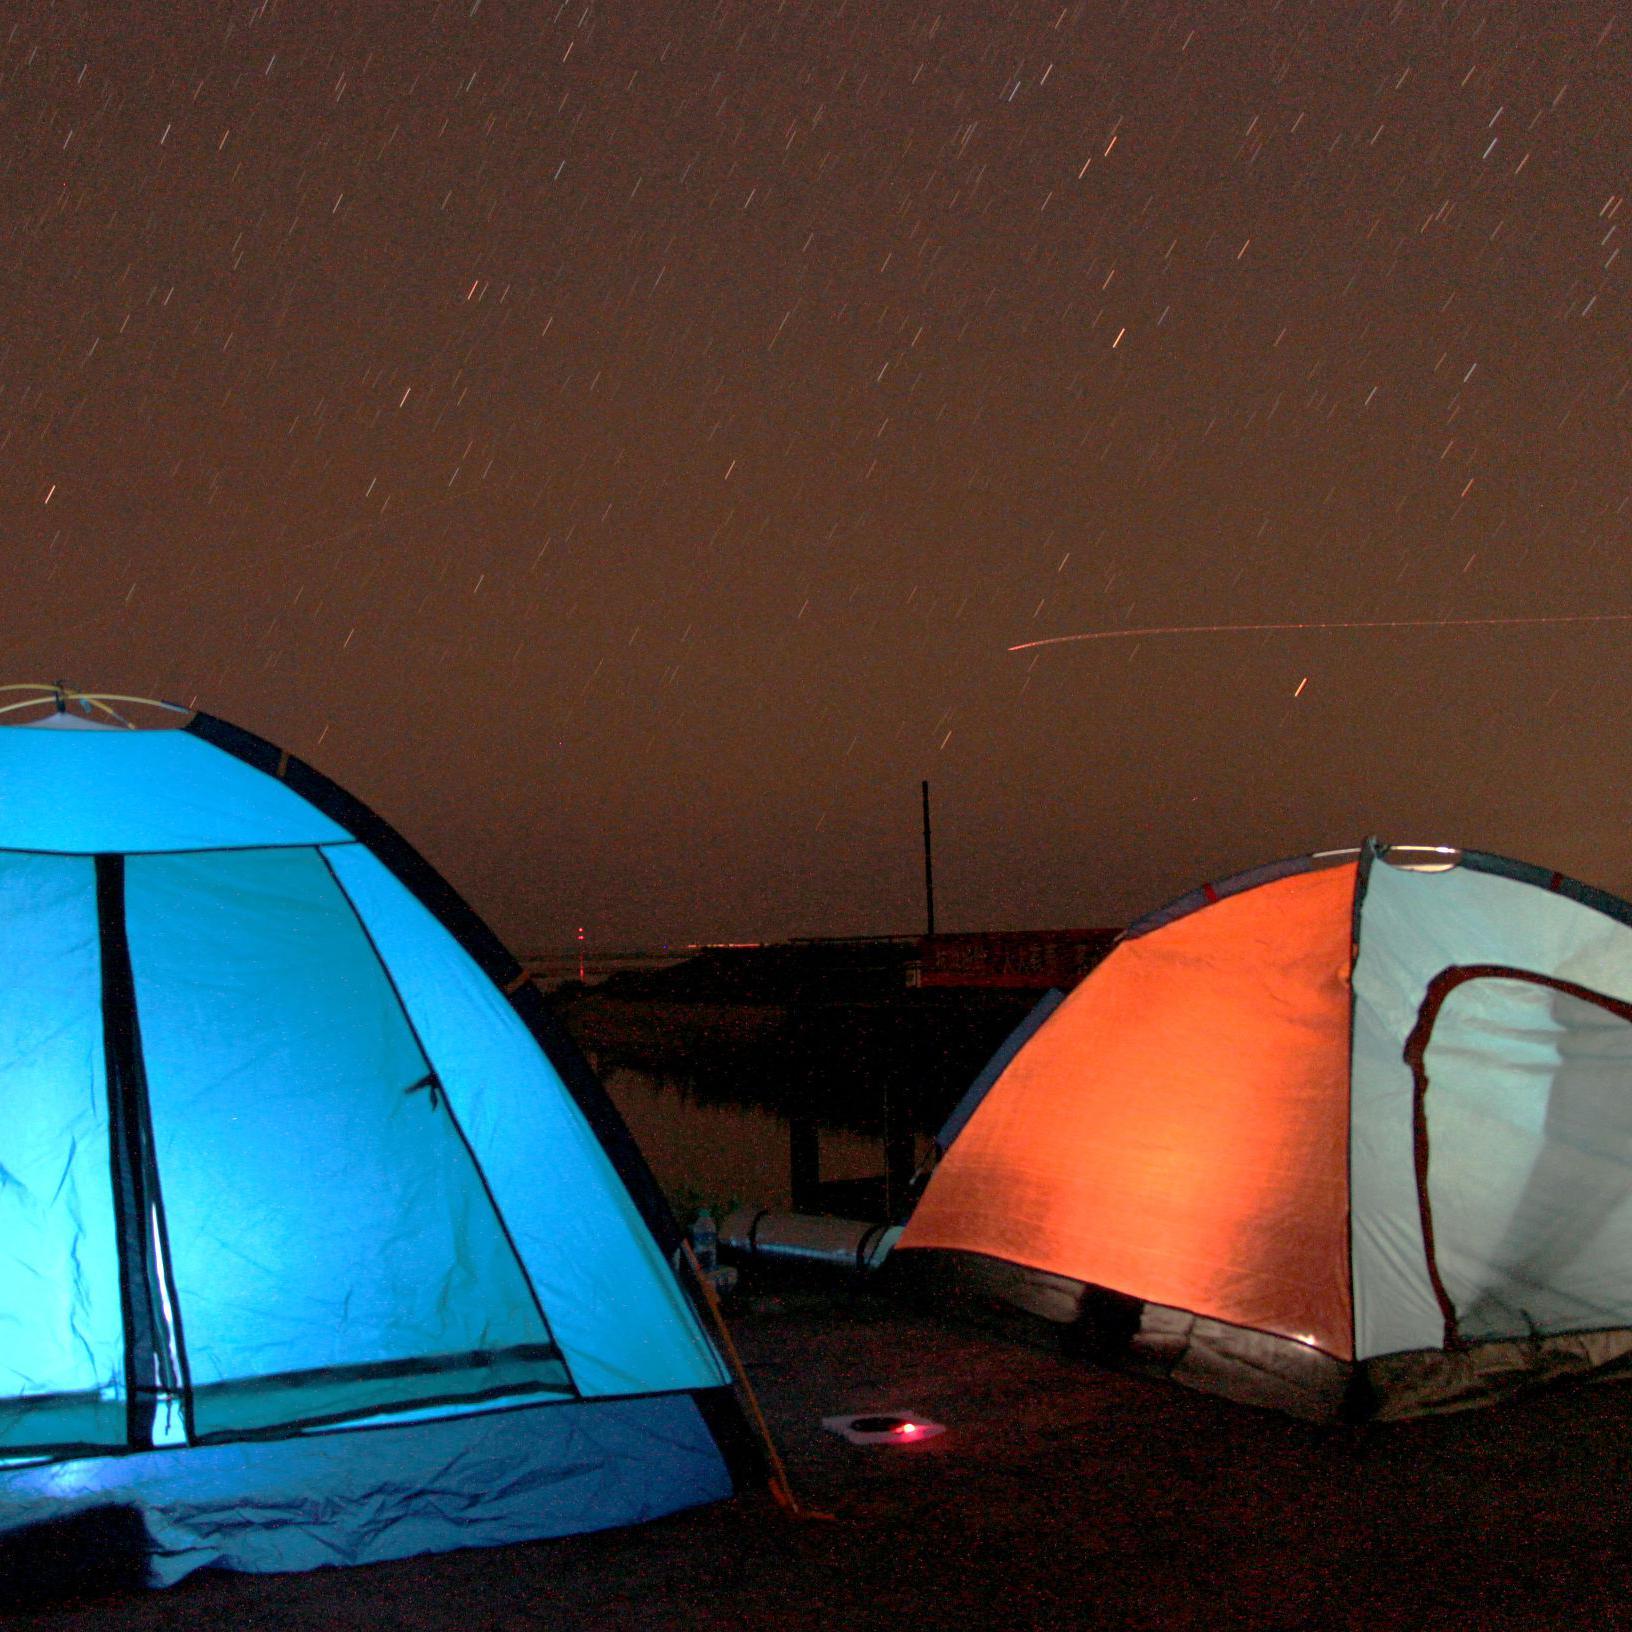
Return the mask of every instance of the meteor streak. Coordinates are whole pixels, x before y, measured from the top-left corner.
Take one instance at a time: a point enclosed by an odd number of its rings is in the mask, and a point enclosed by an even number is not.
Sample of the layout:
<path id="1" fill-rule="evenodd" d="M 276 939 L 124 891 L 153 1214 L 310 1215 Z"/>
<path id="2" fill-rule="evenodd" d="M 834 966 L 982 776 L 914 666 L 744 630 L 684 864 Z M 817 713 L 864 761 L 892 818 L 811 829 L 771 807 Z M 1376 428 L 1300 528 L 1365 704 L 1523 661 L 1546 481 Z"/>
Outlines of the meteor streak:
<path id="1" fill-rule="evenodd" d="M 1163 626 L 1102 630 L 1043 638 L 1009 646 L 1010 653 L 1069 643 L 1162 636 L 1256 632 L 1448 628 L 1555 625 L 1632 622 L 1632 611 L 1590 614 L 1421 619 L 1300 621 Z"/>

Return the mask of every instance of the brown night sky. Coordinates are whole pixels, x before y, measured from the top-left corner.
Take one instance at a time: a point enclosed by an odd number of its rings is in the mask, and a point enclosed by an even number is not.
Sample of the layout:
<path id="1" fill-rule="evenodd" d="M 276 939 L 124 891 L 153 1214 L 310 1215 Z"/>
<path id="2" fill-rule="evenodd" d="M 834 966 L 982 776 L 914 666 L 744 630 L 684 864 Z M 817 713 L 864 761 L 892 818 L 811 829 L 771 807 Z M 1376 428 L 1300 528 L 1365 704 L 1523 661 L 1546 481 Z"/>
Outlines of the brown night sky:
<path id="1" fill-rule="evenodd" d="M 1617 888 L 1632 884 L 1628 778 L 1632 361 L 1626 302 L 1632 183 L 1632 33 L 1616 5 L 857 4 L 418 4 L 9 5 L 0 21 L 0 485 L 5 677 L 193 700 L 308 757 L 400 826 L 517 947 L 731 938 L 919 927 L 918 779 L 935 786 L 939 919 L 948 929 L 1118 922 L 1211 875 L 1373 833 L 1494 848 Z M 1154 626 L 1592 616 L 1603 621 L 1168 634 L 1007 651 L 1027 639 Z"/>

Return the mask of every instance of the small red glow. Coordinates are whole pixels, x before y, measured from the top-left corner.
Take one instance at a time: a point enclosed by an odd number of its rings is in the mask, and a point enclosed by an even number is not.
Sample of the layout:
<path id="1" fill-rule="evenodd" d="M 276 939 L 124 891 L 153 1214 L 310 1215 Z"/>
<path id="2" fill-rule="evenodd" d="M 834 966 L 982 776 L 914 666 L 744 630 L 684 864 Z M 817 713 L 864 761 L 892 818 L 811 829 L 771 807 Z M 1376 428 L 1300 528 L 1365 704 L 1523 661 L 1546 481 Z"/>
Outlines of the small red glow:
<path id="1" fill-rule="evenodd" d="M 910 1436 L 919 1432 L 919 1425 L 909 1421 L 897 1425 L 895 1432 L 904 1436 Z"/>

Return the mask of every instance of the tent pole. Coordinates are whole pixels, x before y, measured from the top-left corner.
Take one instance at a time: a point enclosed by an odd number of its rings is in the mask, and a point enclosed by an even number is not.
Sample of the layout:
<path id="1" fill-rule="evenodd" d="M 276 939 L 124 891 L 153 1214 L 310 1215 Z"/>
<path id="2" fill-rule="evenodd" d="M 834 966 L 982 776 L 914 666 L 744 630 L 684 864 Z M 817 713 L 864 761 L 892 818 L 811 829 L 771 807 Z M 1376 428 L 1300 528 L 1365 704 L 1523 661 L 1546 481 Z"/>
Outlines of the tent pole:
<path id="1" fill-rule="evenodd" d="M 935 933 L 935 916 L 929 783 L 927 779 L 921 782 L 925 889 L 927 918 L 926 934 L 932 938 Z"/>
<path id="2" fill-rule="evenodd" d="M 832 1515 L 803 1507 L 794 1493 L 783 1460 L 730 1332 L 712 1279 L 702 1270 L 689 1240 L 682 1236 L 679 1248 L 709 1314 L 735 1386 L 766 1453 L 770 1490 L 777 1504 L 793 1515 L 807 1519 L 830 1520 Z"/>

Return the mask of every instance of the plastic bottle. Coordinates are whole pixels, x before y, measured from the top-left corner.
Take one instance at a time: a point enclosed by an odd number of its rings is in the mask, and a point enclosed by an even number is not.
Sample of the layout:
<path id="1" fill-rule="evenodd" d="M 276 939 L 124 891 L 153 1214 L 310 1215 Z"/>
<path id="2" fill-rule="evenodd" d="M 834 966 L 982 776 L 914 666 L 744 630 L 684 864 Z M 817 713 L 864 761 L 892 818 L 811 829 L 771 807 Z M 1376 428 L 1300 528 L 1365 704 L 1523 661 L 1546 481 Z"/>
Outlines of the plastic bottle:
<path id="1" fill-rule="evenodd" d="M 699 1266 L 705 1275 L 712 1275 L 716 1269 L 718 1261 L 717 1240 L 717 1227 L 709 1208 L 703 1207 L 697 1214 L 693 1222 L 690 1233 L 693 1251 Z"/>

